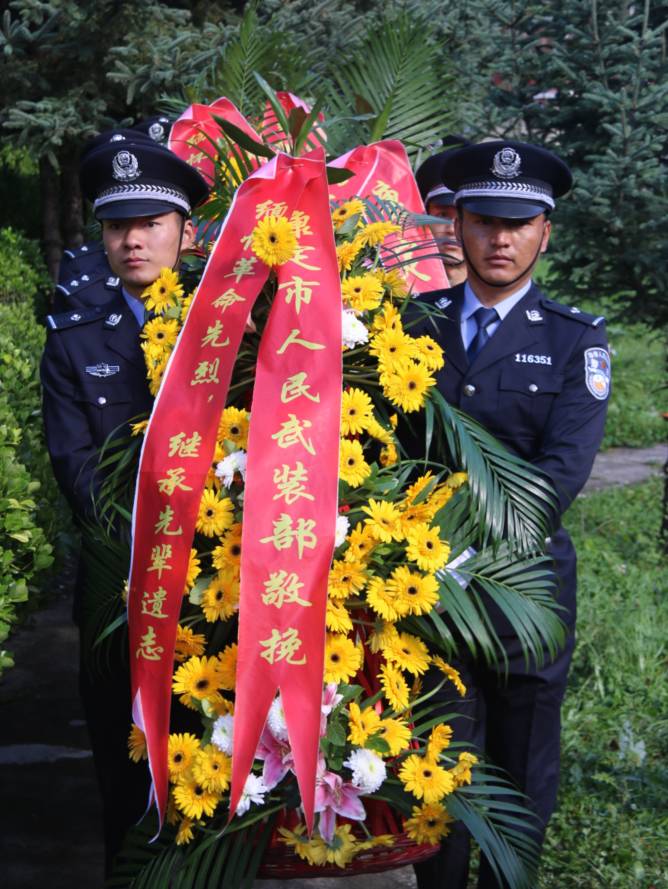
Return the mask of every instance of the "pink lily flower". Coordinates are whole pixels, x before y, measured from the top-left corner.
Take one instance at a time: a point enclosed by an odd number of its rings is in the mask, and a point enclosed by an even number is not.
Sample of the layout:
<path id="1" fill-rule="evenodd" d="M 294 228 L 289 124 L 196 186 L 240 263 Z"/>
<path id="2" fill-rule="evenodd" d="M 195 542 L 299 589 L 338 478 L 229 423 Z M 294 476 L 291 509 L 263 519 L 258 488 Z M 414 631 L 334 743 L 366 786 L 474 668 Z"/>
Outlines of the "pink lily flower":
<path id="1" fill-rule="evenodd" d="M 319 826 L 319 831 L 325 842 L 331 843 L 335 830 L 337 814 L 349 819 L 363 821 L 367 816 L 363 805 L 358 796 L 363 792 L 347 781 L 345 784 L 340 776 L 332 772 L 324 771 L 317 777 L 314 811 L 320 813 Z"/>
<path id="2" fill-rule="evenodd" d="M 294 762 L 292 753 L 288 741 L 276 739 L 267 726 L 265 725 L 255 754 L 256 758 L 264 761 L 263 774 L 263 782 L 269 790 L 273 789 L 293 767 Z"/>
<path id="3" fill-rule="evenodd" d="M 328 683 L 325 687 L 323 691 L 321 710 L 320 737 L 325 737 L 327 728 L 327 718 L 333 710 L 344 697 L 336 692 L 338 687 L 336 683 Z"/>

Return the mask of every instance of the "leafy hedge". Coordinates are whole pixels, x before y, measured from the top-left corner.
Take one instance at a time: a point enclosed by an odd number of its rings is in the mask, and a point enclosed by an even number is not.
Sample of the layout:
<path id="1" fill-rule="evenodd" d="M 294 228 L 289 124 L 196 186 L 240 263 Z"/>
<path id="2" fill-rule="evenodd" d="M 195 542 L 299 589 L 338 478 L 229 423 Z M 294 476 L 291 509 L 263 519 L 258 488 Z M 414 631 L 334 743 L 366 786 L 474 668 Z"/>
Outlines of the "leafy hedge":
<path id="1" fill-rule="evenodd" d="M 54 564 L 54 541 L 61 539 L 69 527 L 66 511 L 53 479 L 45 445 L 41 417 L 38 367 L 45 336 L 44 327 L 35 320 L 34 304 L 44 291 L 45 273 L 31 242 L 10 229 L 0 230 L 0 384 L 0 673 L 13 663 L 11 656 L 2 647 L 28 602 L 35 604 L 39 590 L 45 578 L 44 572 Z"/>

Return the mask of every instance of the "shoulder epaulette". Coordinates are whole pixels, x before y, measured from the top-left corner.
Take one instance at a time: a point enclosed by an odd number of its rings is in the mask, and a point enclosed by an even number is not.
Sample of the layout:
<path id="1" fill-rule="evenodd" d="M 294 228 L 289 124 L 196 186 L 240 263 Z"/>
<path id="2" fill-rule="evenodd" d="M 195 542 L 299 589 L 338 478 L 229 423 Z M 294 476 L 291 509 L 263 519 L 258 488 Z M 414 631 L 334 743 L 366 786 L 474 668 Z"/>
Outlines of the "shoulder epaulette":
<path id="1" fill-rule="evenodd" d="M 596 327 L 605 320 L 604 316 L 595 316 L 589 313 L 583 311 L 576 307 L 571 307 L 557 303 L 545 298 L 542 302 L 543 307 L 547 310 L 579 322 L 592 327 Z"/>
<path id="2" fill-rule="evenodd" d="M 66 249 L 63 251 L 63 255 L 69 259 L 75 259 L 80 257 L 102 252 L 104 248 L 103 242 L 91 242 L 84 244 L 79 247 Z"/>
<path id="3" fill-rule="evenodd" d="M 88 309 L 75 310 L 52 315 L 48 315 L 46 319 L 47 327 L 52 330 L 63 330 L 78 326 L 84 325 L 93 321 L 98 320 L 106 315 L 104 307 L 95 307 Z"/>

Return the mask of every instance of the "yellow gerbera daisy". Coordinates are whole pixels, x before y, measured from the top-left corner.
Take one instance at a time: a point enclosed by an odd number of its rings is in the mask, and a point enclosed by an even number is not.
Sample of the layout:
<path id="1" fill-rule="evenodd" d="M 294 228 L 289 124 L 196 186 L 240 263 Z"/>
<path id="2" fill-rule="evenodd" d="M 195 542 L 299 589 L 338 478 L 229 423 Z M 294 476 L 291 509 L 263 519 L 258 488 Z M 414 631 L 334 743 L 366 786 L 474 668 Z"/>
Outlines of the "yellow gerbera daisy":
<path id="1" fill-rule="evenodd" d="M 368 739 L 379 731 L 381 727 L 381 719 L 379 715 L 373 707 L 368 707 L 362 710 L 357 703 L 351 702 L 349 706 L 349 731 L 348 738 L 354 746 L 364 747 Z"/>
<path id="2" fill-rule="evenodd" d="M 368 643 L 370 650 L 374 653 L 385 650 L 389 645 L 397 642 L 399 635 L 394 623 L 385 621 L 376 625 L 374 629 L 368 638 Z"/>
<path id="3" fill-rule="evenodd" d="M 463 472 L 456 472 L 449 475 L 445 483 L 449 487 L 455 489 L 455 490 L 465 483 L 468 479 L 467 473 Z"/>
<path id="4" fill-rule="evenodd" d="M 444 363 L 443 350 L 439 344 L 429 336 L 421 336 L 414 340 L 416 351 L 416 357 L 429 371 L 437 371 L 444 367 Z"/>
<path id="5" fill-rule="evenodd" d="M 392 433 L 387 430 L 372 417 L 369 422 L 366 430 L 370 436 L 379 441 L 387 446 L 392 445 L 394 441 Z"/>
<path id="6" fill-rule="evenodd" d="M 222 793 L 229 787 L 231 776 L 231 758 L 212 744 L 208 744 L 196 753 L 192 767 L 193 778 L 207 791 L 218 793 Z"/>
<path id="7" fill-rule="evenodd" d="M 373 415 L 373 405 L 367 393 L 358 388 L 353 387 L 342 392 L 341 417 L 341 434 L 345 436 L 358 434 L 366 430 Z"/>
<path id="8" fill-rule="evenodd" d="M 135 724 L 133 724 L 129 733 L 128 742 L 129 757 L 133 762 L 137 763 L 148 758 L 145 735 L 141 728 Z"/>
<path id="9" fill-rule="evenodd" d="M 339 272 L 349 271 L 363 244 L 355 240 L 351 242 L 345 242 L 337 246 L 336 250 Z"/>
<path id="10" fill-rule="evenodd" d="M 185 323 L 189 310 L 195 295 L 196 291 L 193 291 L 184 298 L 181 305 L 180 321 L 182 325 Z"/>
<path id="11" fill-rule="evenodd" d="M 367 223 L 356 236 L 366 246 L 378 246 L 391 234 L 401 232 L 401 226 L 385 221 Z"/>
<path id="12" fill-rule="evenodd" d="M 180 822 L 175 839 L 176 845 L 183 845 L 191 842 L 194 837 L 193 826 L 194 823 L 192 819 L 188 818 L 183 818 Z"/>
<path id="13" fill-rule="evenodd" d="M 228 407 L 222 412 L 217 435 L 219 441 L 229 441 L 235 444 L 240 449 L 247 449 L 248 432 L 249 424 L 249 414 L 247 411 L 233 407 Z"/>
<path id="14" fill-rule="evenodd" d="M 140 334 L 141 338 L 147 341 L 147 343 L 160 349 L 165 349 L 173 346 L 176 342 L 179 331 L 179 323 L 173 319 L 167 319 L 159 316 L 146 322 Z"/>
<path id="15" fill-rule="evenodd" d="M 328 600 L 326 611 L 326 625 L 327 629 L 334 633 L 347 633 L 353 630 L 353 626 L 351 618 L 344 604 L 333 600 Z"/>
<path id="16" fill-rule="evenodd" d="M 388 270 L 384 270 L 382 276 L 382 282 L 388 293 L 391 298 L 402 299 L 408 294 L 408 288 L 403 271 L 399 268 L 393 268 Z"/>
<path id="17" fill-rule="evenodd" d="M 451 741 L 453 733 L 451 726 L 443 724 L 439 724 L 433 728 L 427 743 L 427 758 L 435 760 L 439 757 L 441 752 L 448 747 Z"/>
<path id="18" fill-rule="evenodd" d="M 325 653 L 325 662 L 324 683 L 332 683 L 347 682 L 355 676 L 362 664 L 362 653 L 352 640 L 343 635 L 328 633 L 326 638 Z"/>
<path id="19" fill-rule="evenodd" d="M 333 223 L 336 228 L 339 228 L 346 220 L 355 215 L 359 215 L 363 214 L 365 208 L 364 204 L 361 200 L 354 198 L 333 209 L 331 214 Z"/>
<path id="20" fill-rule="evenodd" d="M 452 681 L 460 695 L 460 696 L 464 697 L 467 692 L 466 686 L 461 679 L 460 673 L 453 667 L 448 664 L 439 656 L 434 656 L 432 660 L 433 665 L 439 669 L 446 677 Z"/>
<path id="21" fill-rule="evenodd" d="M 436 845 L 443 838 L 450 833 L 450 826 L 454 820 L 440 803 L 431 803 L 412 808 L 412 817 L 404 821 L 404 828 L 409 837 L 417 843 L 422 844 Z"/>
<path id="22" fill-rule="evenodd" d="M 204 816 L 211 817 L 214 812 L 221 797 L 219 793 L 205 790 L 191 775 L 179 781 L 174 788 L 174 797 L 176 805 L 188 818 L 199 819 Z"/>
<path id="23" fill-rule="evenodd" d="M 381 310 L 374 317 L 372 324 L 373 331 L 380 332 L 389 330 L 403 332 L 401 317 L 399 312 L 391 302 L 385 301 L 382 306 Z M 381 273 L 383 280 L 385 276 Z"/>
<path id="24" fill-rule="evenodd" d="M 413 753 L 404 761 L 399 772 L 399 777 L 407 791 L 411 792 L 418 799 L 424 799 L 425 803 L 432 803 L 437 802 L 456 788 L 451 774 L 434 762 Z"/>
<path id="25" fill-rule="evenodd" d="M 390 749 L 388 753 L 392 756 L 397 756 L 408 748 L 412 735 L 410 727 L 404 722 L 400 720 L 391 718 L 382 719 L 380 737 L 387 743 Z"/>
<path id="26" fill-rule="evenodd" d="M 219 673 L 218 660 L 214 657 L 195 657 L 190 658 L 183 664 L 177 668 L 173 678 L 173 689 L 176 694 L 187 696 L 196 700 L 202 700 L 206 699 L 219 700 L 221 696 L 219 690 L 221 683 Z"/>
<path id="27" fill-rule="evenodd" d="M 253 251 L 259 259 L 267 265 L 273 267 L 283 265 L 293 257 L 298 243 L 293 229 L 288 219 L 282 216 L 269 215 L 262 218 L 253 230 L 251 245 Z"/>
<path id="28" fill-rule="evenodd" d="M 424 405 L 428 391 L 435 385 L 435 379 L 422 365 L 410 363 L 399 372 L 386 375 L 382 382 L 386 396 L 395 404 L 406 412 L 413 412 L 421 409 Z"/>
<path id="29" fill-rule="evenodd" d="M 238 646 L 237 643 L 232 643 L 218 654 L 218 671 L 220 687 L 227 690 L 234 690 L 236 682 L 236 673 Z"/>
<path id="30" fill-rule="evenodd" d="M 363 563 L 347 560 L 335 560 L 329 572 L 328 585 L 328 595 L 333 599 L 345 599 L 354 593 L 358 593 L 363 590 L 367 580 Z"/>
<path id="31" fill-rule="evenodd" d="M 450 771 L 456 787 L 471 783 L 472 778 L 471 767 L 477 763 L 478 759 L 474 754 L 467 752 L 459 753 L 458 762 Z"/>
<path id="32" fill-rule="evenodd" d="M 398 712 L 406 709 L 409 704 L 409 687 L 400 669 L 392 664 L 388 663 L 382 665 L 379 677 L 385 697 L 393 710 Z"/>
<path id="33" fill-rule="evenodd" d="M 380 369 L 384 372 L 389 374 L 400 371 L 409 365 L 416 352 L 415 345 L 415 340 L 399 328 L 389 328 L 372 337 L 369 349 L 370 353 L 377 358 Z"/>
<path id="34" fill-rule="evenodd" d="M 219 536 L 232 525 L 234 505 L 229 497 L 221 498 L 216 492 L 209 489 L 205 489 L 200 503 L 198 515 L 195 526 L 198 531 L 209 537 Z"/>
<path id="35" fill-rule="evenodd" d="M 398 509 L 393 503 L 386 501 L 377 501 L 371 498 L 368 505 L 361 509 L 368 517 L 365 522 L 377 540 L 388 543 L 394 540 L 401 540 L 403 535 L 400 519 L 400 513 Z"/>
<path id="36" fill-rule="evenodd" d="M 388 621 L 396 621 L 405 613 L 403 603 L 399 603 L 396 588 L 391 588 L 386 582 L 384 578 L 378 577 L 373 577 L 368 583 L 366 593 L 366 597 L 369 605 L 379 616 Z"/>
<path id="37" fill-rule="evenodd" d="M 431 528 L 425 524 L 414 525 L 408 532 L 407 537 L 408 544 L 405 552 L 410 560 L 416 562 L 419 568 L 426 571 L 434 572 L 446 564 L 450 554 L 450 546 L 440 539 L 438 527 Z"/>
<path id="38" fill-rule="evenodd" d="M 221 539 L 221 543 L 213 549 L 212 558 L 213 566 L 220 570 L 226 570 L 233 571 L 237 576 L 241 555 L 241 547 L 242 527 L 242 523 L 234 523 Z"/>
<path id="39" fill-rule="evenodd" d="M 186 576 L 184 594 L 187 594 L 190 589 L 194 584 L 201 571 L 200 562 L 196 549 L 192 548 L 190 552 L 189 561 Z"/>
<path id="40" fill-rule="evenodd" d="M 380 464 L 384 467 L 394 466 L 398 461 L 399 456 L 397 448 L 394 443 L 390 443 L 382 448 L 380 453 L 379 460 Z"/>
<path id="41" fill-rule="evenodd" d="M 321 837 L 315 836 L 310 839 L 306 834 L 306 829 L 305 825 L 300 824 L 296 826 L 294 831 L 281 827 L 278 828 L 281 841 L 293 849 L 298 856 L 303 860 L 307 861 L 310 865 L 319 866 L 326 864 L 327 860 L 327 849 Z"/>
<path id="42" fill-rule="evenodd" d="M 168 308 L 176 305 L 177 299 L 183 296 L 184 290 L 180 283 L 178 274 L 168 267 L 162 267 L 158 279 L 141 293 L 141 297 L 144 301 L 145 307 L 156 314 L 162 314 Z"/>
<path id="43" fill-rule="evenodd" d="M 372 310 L 378 307 L 382 299 L 383 289 L 376 276 L 369 274 L 347 277 L 341 284 L 342 300 L 355 311 L 360 312 Z"/>
<path id="44" fill-rule="evenodd" d="M 195 755 L 199 748 L 199 740 L 194 734 L 188 733 L 181 734 L 170 734 L 168 741 L 168 768 L 170 776 L 173 780 L 186 773 L 190 768 L 193 762 Z"/>
<path id="45" fill-rule="evenodd" d="M 404 566 L 400 566 L 392 572 L 387 582 L 387 587 L 395 596 L 397 603 L 397 609 L 401 615 L 410 614 L 420 615 L 429 612 L 438 600 L 438 580 L 432 575 L 424 576 L 410 570 Z"/>
<path id="46" fill-rule="evenodd" d="M 214 622 L 218 620 L 227 620 L 238 610 L 239 594 L 239 584 L 237 579 L 227 571 L 219 571 L 203 594 L 201 606 L 207 622 Z"/>
<path id="47" fill-rule="evenodd" d="M 148 420 L 145 420 L 130 424 L 131 433 L 132 437 L 144 434 L 148 424 Z"/>
<path id="48" fill-rule="evenodd" d="M 406 633 L 399 633 L 395 640 L 391 640 L 383 652 L 388 661 L 392 662 L 402 669 L 414 674 L 423 674 L 428 668 L 430 659 L 427 647 L 421 639 Z"/>
<path id="49" fill-rule="evenodd" d="M 342 480 L 352 487 L 359 487 L 369 475 L 371 472 L 371 468 L 364 458 L 362 446 L 358 440 L 342 439 L 340 444 L 339 463 L 339 473 Z"/>
<path id="50" fill-rule="evenodd" d="M 202 634 L 194 633 L 189 627 L 185 627 L 178 624 L 175 645 L 175 660 L 180 663 L 192 656 L 201 656 L 204 652 L 206 644 L 206 637 Z"/>

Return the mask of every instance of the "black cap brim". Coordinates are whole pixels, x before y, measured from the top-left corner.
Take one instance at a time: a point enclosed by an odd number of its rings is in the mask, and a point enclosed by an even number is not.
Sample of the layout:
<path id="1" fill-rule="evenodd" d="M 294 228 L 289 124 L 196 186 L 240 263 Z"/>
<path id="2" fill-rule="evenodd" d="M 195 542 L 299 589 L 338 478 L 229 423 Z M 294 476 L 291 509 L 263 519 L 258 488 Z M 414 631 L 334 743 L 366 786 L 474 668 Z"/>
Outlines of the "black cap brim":
<path id="1" fill-rule="evenodd" d="M 544 213 L 549 212 L 550 208 L 546 205 L 521 199 L 484 197 L 463 198 L 457 204 L 466 210 L 481 215 L 509 219 L 519 219 L 532 218 Z"/>
<path id="2" fill-rule="evenodd" d="M 97 220 L 114 219 L 126 219 L 161 215 L 172 212 L 177 212 L 185 216 L 184 210 L 180 207 L 164 202 L 149 200 L 124 200 L 100 206 L 95 213 Z"/>

